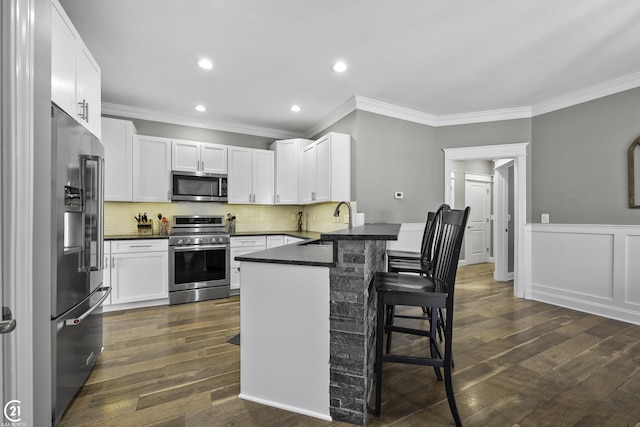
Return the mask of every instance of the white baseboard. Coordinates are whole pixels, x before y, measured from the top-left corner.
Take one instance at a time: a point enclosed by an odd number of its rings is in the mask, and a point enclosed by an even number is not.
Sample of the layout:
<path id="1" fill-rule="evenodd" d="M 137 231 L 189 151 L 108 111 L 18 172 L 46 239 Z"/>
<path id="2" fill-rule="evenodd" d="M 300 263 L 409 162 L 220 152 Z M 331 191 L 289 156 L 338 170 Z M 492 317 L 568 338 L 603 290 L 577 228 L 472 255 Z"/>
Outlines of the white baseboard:
<path id="1" fill-rule="evenodd" d="M 304 409 L 271 401 L 261 398 L 241 393 L 238 396 L 239 398 L 261 404 L 282 409 L 287 411 L 309 416 L 323 420 L 328 421 L 333 421 L 330 415 Z M 329 409 L 327 407 L 327 412 Z"/>

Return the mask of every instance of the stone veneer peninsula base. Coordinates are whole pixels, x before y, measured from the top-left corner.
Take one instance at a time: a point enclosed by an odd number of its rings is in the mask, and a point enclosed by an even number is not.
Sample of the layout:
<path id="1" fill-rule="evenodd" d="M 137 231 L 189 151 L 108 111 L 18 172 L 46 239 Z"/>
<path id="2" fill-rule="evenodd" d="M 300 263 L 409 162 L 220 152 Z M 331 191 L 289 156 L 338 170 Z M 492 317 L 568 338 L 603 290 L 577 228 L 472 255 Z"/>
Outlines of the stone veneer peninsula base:
<path id="1" fill-rule="evenodd" d="M 337 247 L 336 265 L 330 269 L 330 414 L 333 419 L 363 426 L 366 419 L 368 400 L 372 387 L 375 357 L 375 322 L 377 297 L 374 289 L 371 285 L 375 272 L 384 270 L 385 242 L 377 240 L 339 240 L 334 243 Z"/>

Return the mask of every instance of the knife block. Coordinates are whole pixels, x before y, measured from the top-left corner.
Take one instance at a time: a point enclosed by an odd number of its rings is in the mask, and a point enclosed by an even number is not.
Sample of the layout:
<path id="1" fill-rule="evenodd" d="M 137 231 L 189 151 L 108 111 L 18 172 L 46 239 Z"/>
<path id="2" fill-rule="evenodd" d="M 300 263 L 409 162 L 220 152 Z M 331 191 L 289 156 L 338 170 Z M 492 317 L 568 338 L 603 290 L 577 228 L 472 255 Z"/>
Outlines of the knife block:
<path id="1" fill-rule="evenodd" d="M 152 221 L 150 220 L 149 222 L 145 223 L 141 223 L 137 224 L 138 232 L 138 234 L 145 235 L 152 235 L 153 233 Z"/>

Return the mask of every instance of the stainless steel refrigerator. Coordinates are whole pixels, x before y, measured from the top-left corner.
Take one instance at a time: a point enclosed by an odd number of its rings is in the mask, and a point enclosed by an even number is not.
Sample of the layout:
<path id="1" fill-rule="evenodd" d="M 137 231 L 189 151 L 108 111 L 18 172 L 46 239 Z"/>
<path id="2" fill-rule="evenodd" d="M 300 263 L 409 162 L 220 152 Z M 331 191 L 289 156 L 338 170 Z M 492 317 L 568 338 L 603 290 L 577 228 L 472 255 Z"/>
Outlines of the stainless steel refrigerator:
<path id="1" fill-rule="evenodd" d="M 53 245 L 51 317 L 52 349 L 53 425 L 57 425 L 65 411 L 88 377 L 102 351 L 102 304 L 109 294 L 111 289 L 103 286 L 103 192 L 104 148 L 100 142 L 83 127 L 52 103 L 52 187 L 55 203 L 51 218 L 53 222 Z"/>

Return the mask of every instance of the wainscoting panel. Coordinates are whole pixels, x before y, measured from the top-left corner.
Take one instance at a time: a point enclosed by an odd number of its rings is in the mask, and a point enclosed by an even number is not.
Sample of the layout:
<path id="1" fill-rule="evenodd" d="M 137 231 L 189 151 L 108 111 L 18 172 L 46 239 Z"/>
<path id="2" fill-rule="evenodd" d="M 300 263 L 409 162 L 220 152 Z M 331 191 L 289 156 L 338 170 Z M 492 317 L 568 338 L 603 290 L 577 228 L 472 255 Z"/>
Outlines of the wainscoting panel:
<path id="1" fill-rule="evenodd" d="M 533 299 L 633 323 L 640 324 L 640 226 L 543 224 L 531 224 L 532 259 L 531 282 L 528 294 Z"/>
<path id="2" fill-rule="evenodd" d="M 640 305 L 640 235 L 626 235 L 625 260 L 626 267 L 625 276 L 626 303 Z"/>

